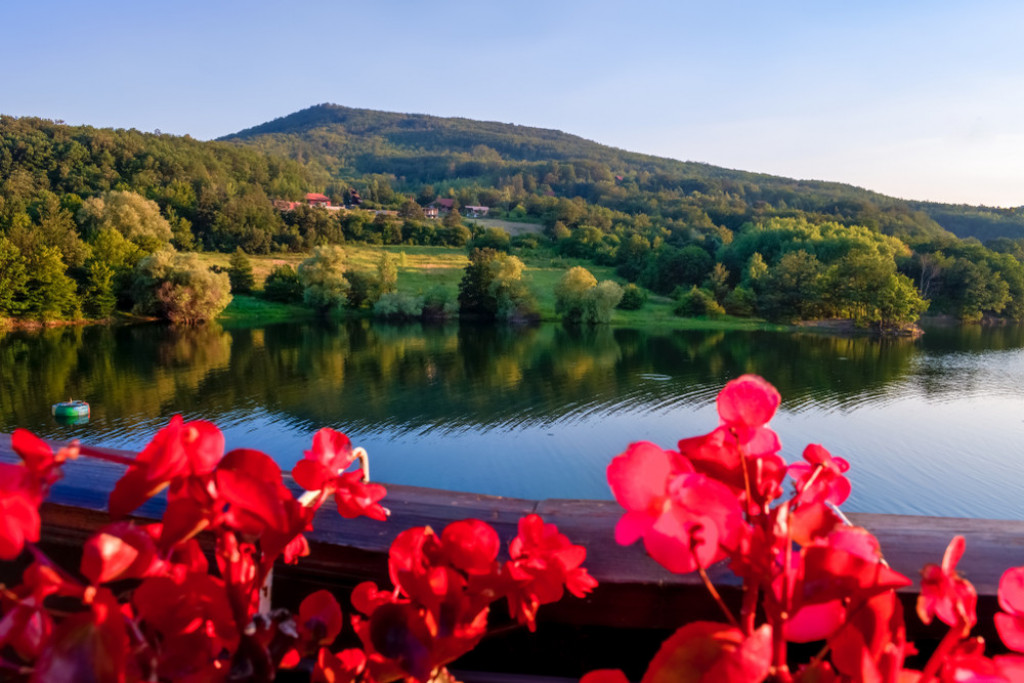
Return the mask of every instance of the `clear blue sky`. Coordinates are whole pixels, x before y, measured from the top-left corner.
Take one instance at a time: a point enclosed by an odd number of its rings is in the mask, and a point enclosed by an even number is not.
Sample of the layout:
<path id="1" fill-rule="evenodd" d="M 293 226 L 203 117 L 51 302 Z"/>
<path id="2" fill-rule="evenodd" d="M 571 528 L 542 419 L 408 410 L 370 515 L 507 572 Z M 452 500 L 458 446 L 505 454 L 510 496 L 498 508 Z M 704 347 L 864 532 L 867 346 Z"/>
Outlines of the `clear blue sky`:
<path id="1" fill-rule="evenodd" d="M 625 149 L 793 177 L 843 181 L 900 197 L 1007 206 L 1024 206 L 1024 3 L 1007 1 L 707 2 L 532 0 L 502 2 L 370 0 L 361 2 L 184 0 L 177 2 L 36 0 L 0 3 L 0 113 L 215 138 L 321 102 L 392 111 L 468 117 L 559 129 Z"/>

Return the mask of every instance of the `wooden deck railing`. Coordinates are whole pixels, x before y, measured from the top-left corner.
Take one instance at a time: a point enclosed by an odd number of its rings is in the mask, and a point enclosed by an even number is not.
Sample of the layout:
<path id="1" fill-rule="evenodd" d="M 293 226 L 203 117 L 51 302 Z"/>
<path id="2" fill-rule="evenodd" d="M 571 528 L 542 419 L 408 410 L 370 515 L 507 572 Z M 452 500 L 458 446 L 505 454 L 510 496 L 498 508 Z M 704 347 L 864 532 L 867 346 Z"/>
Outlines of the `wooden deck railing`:
<path id="1" fill-rule="evenodd" d="M 536 512 L 588 551 L 586 567 L 601 585 L 585 600 L 570 597 L 541 610 L 541 635 L 546 630 L 565 640 L 582 627 L 621 643 L 625 632 L 653 633 L 695 619 L 720 619 L 720 614 L 695 575 L 671 575 L 645 555 L 641 543 L 624 548 L 615 543 L 613 529 L 623 510 L 612 501 L 546 499 L 535 501 L 388 484 L 385 504 L 392 511 L 388 522 L 342 519 L 329 502 L 317 515 L 310 538 L 313 553 L 295 565 L 275 568 L 274 603 L 294 608 L 304 595 L 322 586 L 334 589 L 345 606 L 347 590 L 364 579 L 388 585 L 386 562 L 389 545 L 399 532 L 412 526 L 429 525 L 440 531 L 448 522 L 473 516 L 493 525 L 506 544 L 515 534 L 519 517 Z M 1024 565 L 1024 521 L 1012 521 L 854 513 L 848 517 L 876 534 L 889 565 L 915 580 L 915 585 L 902 590 L 911 637 L 929 639 L 943 630 L 924 628 L 912 614 L 920 568 L 928 562 L 939 563 L 952 535 L 965 535 L 967 550 L 958 568 L 975 586 L 980 596 L 978 634 L 997 644 L 991 621 L 999 579 L 1006 567 Z M 90 534 L 108 521 L 105 512 L 108 493 L 124 468 L 83 457 L 66 465 L 64 479 L 56 485 L 43 509 L 43 544 L 49 552 L 73 554 Z M 718 565 L 709 573 L 727 600 L 739 604 L 739 587 L 728 569 Z M 163 504 L 158 497 L 138 510 L 140 518 L 159 518 Z M 0 461 L 17 461 L 8 435 L 0 435 Z M 572 643 L 561 642 L 558 647 L 563 659 Z"/>

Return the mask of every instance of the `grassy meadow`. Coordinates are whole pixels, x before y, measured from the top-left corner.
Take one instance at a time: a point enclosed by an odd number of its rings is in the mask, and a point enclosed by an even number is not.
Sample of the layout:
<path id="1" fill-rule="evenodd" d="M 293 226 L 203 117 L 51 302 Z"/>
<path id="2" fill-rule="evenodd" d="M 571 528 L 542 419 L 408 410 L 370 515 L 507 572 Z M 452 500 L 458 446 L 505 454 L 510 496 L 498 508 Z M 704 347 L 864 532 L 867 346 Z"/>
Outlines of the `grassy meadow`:
<path id="1" fill-rule="evenodd" d="M 352 244 L 344 246 L 348 259 L 348 270 L 374 271 L 382 250 L 395 256 L 398 269 L 398 291 L 414 294 L 423 294 L 438 285 L 448 288 L 454 300 L 465 268 L 469 261 L 465 249 L 445 247 L 396 245 L 389 246 Z M 542 321 L 556 321 L 554 288 L 567 270 L 577 265 L 585 267 L 600 281 L 610 279 L 626 285 L 610 266 L 598 266 L 590 262 L 559 257 L 544 249 L 516 253 L 525 265 L 523 278 L 536 297 Z M 673 312 L 674 302 L 670 298 L 651 294 L 643 309 L 632 311 L 615 309 L 612 319 L 612 325 L 638 328 L 651 326 L 681 329 L 784 329 L 761 320 L 726 316 L 714 319 L 677 317 Z M 249 321 L 273 322 L 313 317 L 307 307 L 266 301 L 256 296 L 235 296 L 232 302 L 220 316 L 219 320 L 240 322 Z M 250 255 L 257 290 L 261 290 L 266 277 L 275 267 L 286 264 L 296 268 L 309 255 L 303 254 Z M 228 268 L 229 254 L 205 253 L 199 255 L 209 266 Z M 364 315 L 368 312 L 343 311 L 340 315 Z"/>

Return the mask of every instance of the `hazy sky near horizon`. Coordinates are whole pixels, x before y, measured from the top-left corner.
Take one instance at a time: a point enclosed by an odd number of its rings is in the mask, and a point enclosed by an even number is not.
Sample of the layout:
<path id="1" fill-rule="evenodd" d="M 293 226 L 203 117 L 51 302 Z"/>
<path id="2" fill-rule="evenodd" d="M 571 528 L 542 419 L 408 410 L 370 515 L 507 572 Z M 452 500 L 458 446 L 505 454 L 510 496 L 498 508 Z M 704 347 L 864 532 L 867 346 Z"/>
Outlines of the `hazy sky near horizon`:
<path id="1" fill-rule="evenodd" d="M 323 102 L 383 110 L 492 120 L 561 130 L 624 149 L 789 177 L 847 182 L 898 197 L 1001 206 L 1024 206 L 1024 3 L 1007 0 L 978 1 L 734 2 L 563 0 L 504 2 L 378 0 L 374 2 L 189 0 L 171 2 L 8 0 L 0 2 L 0 113 L 214 138 Z"/>

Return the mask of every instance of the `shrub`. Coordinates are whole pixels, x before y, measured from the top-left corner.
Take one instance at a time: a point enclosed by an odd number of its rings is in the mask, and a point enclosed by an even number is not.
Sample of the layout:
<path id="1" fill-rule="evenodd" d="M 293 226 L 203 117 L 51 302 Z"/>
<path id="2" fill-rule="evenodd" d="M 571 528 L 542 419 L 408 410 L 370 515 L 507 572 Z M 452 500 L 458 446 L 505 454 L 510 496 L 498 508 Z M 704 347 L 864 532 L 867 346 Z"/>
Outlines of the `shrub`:
<path id="1" fill-rule="evenodd" d="M 419 318 L 423 315 L 424 305 L 424 298 L 404 292 L 383 294 L 373 306 L 373 313 L 375 317 L 394 320 Z"/>
<path id="2" fill-rule="evenodd" d="M 263 297 L 268 300 L 286 303 L 297 303 L 303 300 L 303 287 L 295 270 L 287 263 L 274 268 L 268 275 L 264 282 Z"/>
<path id="3" fill-rule="evenodd" d="M 748 317 L 754 315 L 756 311 L 756 294 L 750 289 L 741 285 L 737 287 L 727 294 L 723 303 L 725 311 L 729 314 L 740 317 Z"/>
<path id="4" fill-rule="evenodd" d="M 693 286 L 690 291 L 680 296 L 674 311 L 677 316 L 692 317 L 702 316 L 715 317 L 725 314 L 725 310 L 714 298 L 713 294 L 706 290 Z"/>
<path id="5" fill-rule="evenodd" d="M 622 298 L 623 292 L 622 287 L 610 280 L 603 281 L 599 284 L 591 273 L 584 268 L 577 266 L 567 271 L 555 288 L 556 312 L 562 314 L 564 322 L 590 324 L 610 322 L 611 312 Z"/>
<path id="6" fill-rule="evenodd" d="M 180 254 L 169 248 L 155 252 L 142 260 L 137 267 L 132 289 L 132 297 L 135 303 L 134 311 L 142 314 L 162 316 L 174 323 L 194 324 L 212 319 L 226 307 L 231 300 L 229 276 L 225 273 L 215 273 L 205 266 L 195 254 Z"/>
<path id="7" fill-rule="evenodd" d="M 424 319 L 435 320 L 441 320 L 450 318 L 457 314 L 458 310 L 458 306 L 457 302 L 452 295 L 449 289 L 441 285 L 436 285 L 429 290 L 424 297 L 422 315 Z"/>
<path id="8" fill-rule="evenodd" d="M 640 310 L 645 304 L 648 297 L 647 292 L 635 284 L 629 283 L 623 289 L 623 295 L 617 307 L 624 310 Z"/>

